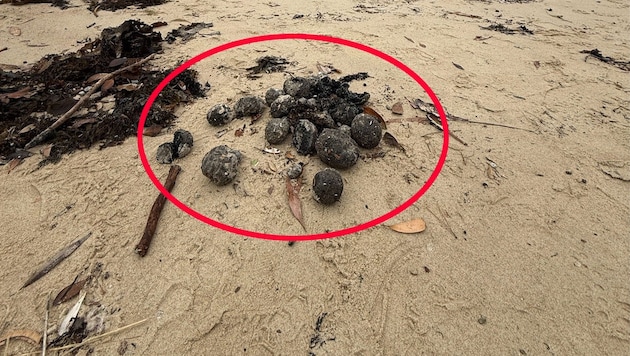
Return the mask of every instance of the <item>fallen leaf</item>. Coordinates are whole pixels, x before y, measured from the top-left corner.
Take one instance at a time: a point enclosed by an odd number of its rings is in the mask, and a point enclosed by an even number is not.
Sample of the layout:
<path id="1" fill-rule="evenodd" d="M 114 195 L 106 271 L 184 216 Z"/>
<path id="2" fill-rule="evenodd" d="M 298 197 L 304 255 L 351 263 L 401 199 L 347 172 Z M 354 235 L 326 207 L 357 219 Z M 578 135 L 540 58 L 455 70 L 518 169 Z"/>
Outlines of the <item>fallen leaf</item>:
<path id="1" fill-rule="evenodd" d="M 457 69 L 464 70 L 464 68 L 460 65 L 456 63 L 452 62 L 452 63 Z"/>
<path id="2" fill-rule="evenodd" d="M 426 227 L 424 220 L 420 218 L 411 220 L 389 226 L 388 226 L 391 230 L 402 233 L 409 234 L 414 233 L 418 233 L 424 231 Z"/>
<path id="3" fill-rule="evenodd" d="M 22 163 L 23 159 L 21 158 L 13 158 L 8 164 L 8 169 L 7 174 L 8 174 L 15 168 L 20 164 Z"/>
<path id="4" fill-rule="evenodd" d="M 78 128 L 86 124 L 99 122 L 98 121 L 98 119 L 92 117 L 90 118 L 86 118 L 75 121 L 71 127 L 72 128 Z"/>
<path id="5" fill-rule="evenodd" d="M 394 103 L 391 109 L 392 113 L 399 115 L 402 115 L 404 111 L 403 108 L 403 106 L 401 102 Z"/>
<path id="6" fill-rule="evenodd" d="M 70 331 L 71 324 L 76 318 L 82 305 L 84 299 L 86 295 L 86 291 L 82 291 L 79 300 L 75 304 L 68 312 L 60 324 L 58 331 L 58 335 L 61 336 L 65 334 Z"/>
<path id="7" fill-rule="evenodd" d="M 385 132 L 385 133 L 382 138 L 384 142 L 390 146 L 400 149 L 403 153 L 405 152 L 405 148 L 399 143 L 395 137 L 388 132 Z"/>
<path id="8" fill-rule="evenodd" d="M 26 126 L 19 131 L 18 134 L 23 134 L 29 132 L 34 129 L 36 128 L 35 124 L 30 124 Z"/>
<path id="9" fill-rule="evenodd" d="M 126 63 L 127 62 L 127 58 L 125 57 L 121 57 L 123 58 L 117 58 L 113 60 L 109 63 L 109 67 L 111 68 L 120 66 Z"/>
<path id="10" fill-rule="evenodd" d="M 6 94 L 6 97 L 9 98 L 14 99 L 18 99 L 26 96 L 30 94 L 31 87 L 25 87 L 15 92 Z"/>
<path id="11" fill-rule="evenodd" d="M 159 22 L 155 22 L 150 25 L 151 27 L 155 29 L 156 28 L 166 26 L 168 25 L 167 22 L 163 21 L 157 21 Z"/>
<path id="12" fill-rule="evenodd" d="M 11 28 L 10 26 L 8 30 L 11 35 L 16 36 L 20 36 L 21 34 L 22 33 L 20 28 L 12 26 Z"/>
<path id="13" fill-rule="evenodd" d="M 382 129 L 385 130 L 387 129 L 386 124 L 383 118 L 380 114 L 370 107 L 366 106 L 362 109 L 364 109 L 363 113 L 376 117 L 379 122 L 381 126 Z"/>
<path id="14" fill-rule="evenodd" d="M 296 159 L 296 156 L 290 152 L 288 150 L 285 155 L 285 158 L 289 160 L 293 160 Z"/>
<path id="15" fill-rule="evenodd" d="M 105 81 L 101 87 L 101 92 L 105 93 L 106 92 L 114 86 L 115 82 L 113 78 Z"/>
<path id="16" fill-rule="evenodd" d="M 18 329 L 16 330 L 10 331 L 3 335 L 0 339 L 0 346 L 4 346 L 7 342 L 7 340 L 12 339 L 16 339 L 25 341 L 35 345 L 39 345 L 42 337 L 40 333 L 36 331 L 27 329 Z"/>
<path id="17" fill-rule="evenodd" d="M 306 230 L 305 225 L 303 221 L 303 217 L 302 213 L 301 202 L 299 198 L 299 192 L 301 188 L 301 182 L 298 178 L 295 185 L 293 184 L 291 179 L 287 175 L 286 180 L 286 186 L 288 194 L 288 201 L 290 209 L 293 215 L 298 221 L 300 223 L 304 230 Z"/>
<path id="18" fill-rule="evenodd" d="M 108 73 L 98 73 L 93 75 L 86 80 L 87 83 L 92 83 L 97 81 L 109 75 Z"/>
<path id="19" fill-rule="evenodd" d="M 136 84 L 131 83 L 127 84 L 122 84 L 117 86 L 116 89 L 120 91 L 121 90 L 129 91 L 130 92 L 138 90 L 143 85 L 139 84 Z"/>
<path id="20" fill-rule="evenodd" d="M 155 124 L 148 127 L 145 127 L 143 131 L 143 135 L 146 136 L 152 137 L 156 136 L 160 133 L 163 128 L 161 125 Z"/>
<path id="21" fill-rule="evenodd" d="M 48 105 L 47 110 L 50 114 L 55 115 L 63 115 L 73 107 L 76 103 L 78 102 L 71 97 L 68 97 L 63 99 L 55 101 Z"/>
<path id="22" fill-rule="evenodd" d="M 70 244 L 66 246 L 49 259 L 39 268 L 30 276 L 21 289 L 26 287 L 38 280 L 49 272 L 60 263 L 69 256 L 85 242 L 92 234 L 90 231 L 88 234 L 81 238 L 74 241 Z"/>
<path id="23" fill-rule="evenodd" d="M 53 145 L 54 144 L 50 144 L 41 150 L 42 155 L 46 158 L 50 157 L 51 152 Z"/>
<path id="24" fill-rule="evenodd" d="M 62 289 L 57 295 L 53 301 L 53 305 L 58 305 L 65 302 L 70 300 L 79 294 L 88 280 L 88 278 L 85 278 L 79 281 L 75 281 L 71 284 Z"/>

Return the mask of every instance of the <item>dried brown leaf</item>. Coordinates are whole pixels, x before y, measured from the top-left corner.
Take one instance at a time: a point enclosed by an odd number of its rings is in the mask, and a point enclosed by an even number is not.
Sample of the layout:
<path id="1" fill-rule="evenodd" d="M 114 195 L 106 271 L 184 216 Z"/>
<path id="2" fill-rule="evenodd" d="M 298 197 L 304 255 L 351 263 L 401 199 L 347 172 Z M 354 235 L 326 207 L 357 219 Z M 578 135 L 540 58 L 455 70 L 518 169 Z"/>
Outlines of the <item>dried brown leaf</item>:
<path id="1" fill-rule="evenodd" d="M 31 131 L 36 128 L 35 124 L 30 124 L 26 126 L 19 131 L 18 134 L 23 134 Z"/>
<path id="2" fill-rule="evenodd" d="M 21 34 L 22 33 L 20 28 L 19 27 L 11 26 L 13 27 L 9 27 L 8 31 L 11 35 L 16 36 L 20 36 Z"/>
<path id="3" fill-rule="evenodd" d="M 393 135 L 388 132 L 385 132 L 382 139 L 387 145 L 400 149 L 403 153 L 405 152 L 405 148 L 401 145 Z"/>
<path id="4" fill-rule="evenodd" d="M 87 83 L 92 83 L 97 81 L 109 75 L 108 73 L 97 73 L 93 75 L 86 80 Z"/>
<path id="5" fill-rule="evenodd" d="M 15 92 L 6 94 L 6 97 L 12 99 L 18 99 L 27 96 L 29 96 L 31 88 L 32 87 L 25 87 Z"/>
<path id="6" fill-rule="evenodd" d="M 49 144 L 41 150 L 42 155 L 46 158 L 50 157 L 51 152 L 53 145 L 54 144 Z"/>
<path id="7" fill-rule="evenodd" d="M 414 233 L 418 233 L 424 231 L 426 227 L 425 221 L 420 218 L 416 218 L 418 219 L 414 219 L 389 226 L 388 226 L 391 230 L 402 233 L 409 234 Z"/>
<path id="8" fill-rule="evenodd" d="M 88 278 L 85 278 L 79 281 L 76 281 L 62 289 L 57 295 L 53 301 L 53 305 L 58 305 L 65 302 L 70 300 L 79 294 L 88 280 Z"/>
<path id="9" fill-rule="evenodd" d="M 129 91 L 130 92 L 138 90 L 141 86 L 137 84 L 130 83 L 128 84 L 122 84 L 117 86 L 116 89 L 120 91 L 121 90 Z"/>
<path id="10" fill-rule="evenodd" d="M 403 108 L 403 104 L 400 102 L 394 103 L 391 109 L 392 113 L 396 114 L 397 115 L 402 115 L 404 112 Z"/>
<path id="11" fill-rule="evenodd" d="M 10 331 L 3 335 L 0 339 L 0 346 L 4 346 L 7 342 L 7 340 L 12 339 L 17 339 L 25 341 L 30 343 L 34 345 L 39 345 L 41 341 L 41 333 L 33 330 L 25 329 L 18 329 Z"/>
<path id="12" fill-rule="evenodd" d="M 299 179 L 295 180 L 296 184 L 293 184 L 292 180 L 288 177 L 285 177 L 286 181 L 286 186 L 288 194 L 288 201 L 291 212 L 305 230 L 306 230 L 305 225 L 303 221 L 303 217 L 302 213 L 301 202 L 299 196 L 299 192 L 301 188 L 301 183 Z"/>
<path id="13" fill-rule="evenodd" d="M 163 128 L 161 125 L 155 124 L 148 127 L 145 127 L 143 131 L 143 135 L 146 136 L 152 137 L 156 136 L 160 133 Z"/>
<path id="14" fill-rule="evenodd" d="M 109 67 L 111 68 L 120 66 L 126 63 L 127 62 L 127 58 L 125 57 L 121 57 L 123 58 L 117 58 L 113 60 L 109 63 Z"/>
<path id="15" fill-rule="evenodd" d="M 98 119 L 92 117 L 90 118 L 86 118 L 75 121 L 71 127 L 74 128 L 78 128 L 86 124 L 99 122 L 98 121 Z"/>
<path id="16" fill-rule="evenodd" d="M 364 113 L 376 117 L 379 122 L 381 126 L 382 129 L 385 130 L 387 129 L 386 124 L 383 118 L 380 114 L 370 107 L 366 106 L 362 109 L 364 109 Z"/>
<path id="17" fill-rule="evenodd" d="M 22 163 L 23 159 L 21 158 L 13 158 L 8 164 L 8 169 L 7 174 L 8 174 L 20 164 Z"/>
<path id="18" fill-rule="evenodd" d="M 113 78 L 106 80 L 101 87 L 101 92 L 105 93 L 106 92 L 114 86 L 115 82 Z"/>
<path id="19" fill-rule="evenodd" d="M 464 68 L 460 65 L 456 63 L 452 62 L 452 63 L 457 69 L 464 70 Z"/>
<path id="20" fill-rule="evenodd" d="M 236 137 L 241 137 L 242 135 L 243 137 L 244 131 L 246 127 L 244 124 L 243 127 L 236 130 L 234 134 L 235 134 Z"/>

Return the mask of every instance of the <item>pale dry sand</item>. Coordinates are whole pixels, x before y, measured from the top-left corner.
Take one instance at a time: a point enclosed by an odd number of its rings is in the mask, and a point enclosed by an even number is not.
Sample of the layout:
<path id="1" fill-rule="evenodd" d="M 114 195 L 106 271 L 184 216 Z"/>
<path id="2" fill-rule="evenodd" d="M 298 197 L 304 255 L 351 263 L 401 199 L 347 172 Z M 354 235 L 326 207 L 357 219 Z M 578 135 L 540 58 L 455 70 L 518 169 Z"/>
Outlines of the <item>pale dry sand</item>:
<path id="1" fill-rule="evenodd" d="M 102 263 L 103 274 L 89 285 L 83 313 L 102 305 L 107 332 L 148 317 L 144 324 L 90 345 L 96 355 L 113 355 L 127 341 L 126 354 L 163 355 L 187 354 L 376 355 L 462 354 L 525 355 L 621 355 L 630 352 L 630 145 L 629 74 L 579 52 L 599 48 L 604 55 L 629 61 L 630 7 L 626 1 L 540 1 L 517 5 L 495 1 L 320 1 L 309 3 L 277 0 L 258 3 L 243 1 L 176 1 L 153 8 L 91 14 L 79 0 L 67 11 L 38 4 L 15 7 L 1 4 L 0 29 L 1 64 L 33 63 L 45 54 L 78 50 L 81 41 L 127 19 L 168 22 L 163 34 L 185 22 L 213 22 L 219 36 L 199 36 L 187 43 L 166 44 L 164 54 L 152 63 L 166 68 L 223 43 L 250 36 L 282 32 L 322 33 L 361 42 L 390 54 L 417 72 L 433 89 L 445 107 L 455 116 L 524 128 L 533 132 L 453 121 L 449 127 L 469 145 L 451 140 L 448 159 L 436 183 L 419 201 L 388 223 L 423 217 L 428 230 L 416 235 L 400 235 L 381 225 L 356 234 L 334 239 L 295 243 L 258 240 L 227 233 L 197 221 L 168 202 L 147 258 L 139 258 L 134 252 L 157 192 L 140 164 L 135 138 L 118 147 L 77 152 L 36 171 L 38 156 L 31 158 L 0 180 L 0 228 L 0 334 L 17 329 L 43 330 L 46 297 Z M 299 234 L 303 232 L 288 210 L 282 176 L 254 172 L 253 167 L 282 170 L 284 159 L 262 154 L 264 122 L 234 121 L 220 140 L 205 120 L 205 112 L 216 103 L 235 100 L 245 93 L 262 95 L 269 86 L 279 86 L 287 74 L 271 74 L 257 80 L 247 80 L 245 70 L 259 55 L 279 55 L 297 63 L 288 70 L 299 76 L 316 72 L 316 61 L 331 63 L 346 74 L 367 70 L 373 77 L 353 88 L 372 93 L 371 104 L 389 120 L 396 118 L 386 108 L 406 98 L 427 98 L 420 87 L 393 66 L 355 50 L 328 44 L 295 40 L 263 43 L 227 51 L 197 64 L 201 82 L 213 85 L 207 97 L 181 109 L 176 127 L 192 131 L 196 140 L 192 154 L 178 162 L 184 168 L 172 194 L 196 210 L 233 226 L 271 233 Z M 419 189 L 435 167 L 443 139 L 434 127 L 404 120 L 417 114 L 406 104 L 402 122 L 390 123 L 389 129 L 407 149 L 407 155 L 381 144 L 388 154 L 382 158 L 362 161 L 344 174 L 346 188 L 341 203 L 324 209 L 312 199 L 309 181 L 322 164 L 314 157 L 306 168 L 302 200 L 308 233 L 340 229 L 377 217 L 399 205 Z M 237 187 L 214 188 L 201 174 L 199 166 L 204 153 L 217 144 L 227 144 L 244 152 Z M 94 234 L 78 251 L 34 285 L 19 290 L 29 274 L 59 248 L 89 231 Z M 163 181 L 169 168 L 155 163 L 155 147 L 171 138 L 171 132 L 144 141 L 155 174 Z M 534 35 L 509 35 L 479 29 L 495 21 L 505 24 L 533 29 Z M 73 302 L 51 309 L 50 323 L 56 326 Z M 14 341 L 8 354 L 36 350 L 21 341 Z M 242 138 L 232 133 L 244 123 L 249 124 Z M 19 38 L 8 33 L 12 25 L 22 29 Z M 327 312 L 318 331 L 315 324 Z"/>

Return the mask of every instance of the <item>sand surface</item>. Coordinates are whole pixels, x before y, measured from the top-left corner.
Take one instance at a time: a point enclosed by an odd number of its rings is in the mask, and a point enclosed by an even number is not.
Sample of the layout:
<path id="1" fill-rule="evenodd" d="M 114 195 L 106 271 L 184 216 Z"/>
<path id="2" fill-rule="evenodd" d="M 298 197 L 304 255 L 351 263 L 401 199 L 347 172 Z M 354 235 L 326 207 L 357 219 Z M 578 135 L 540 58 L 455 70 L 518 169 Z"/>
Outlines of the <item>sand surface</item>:
<path id="1" fill-rule="evenodd" d="M 363 43 L 401 60 L 424 79 L 451 114 L 471 120 L 506 125 L 511 128 L 460 121 L 449 122 L 450 129 L 468 145 L 450 139 L 448 158 L 437 181 L 420 200 L 385 224 L 424 218 L 427 231 L 409 236 L 393 232 L 384 224 L 341 238 L 295 243 L 254 239 L 226 232 L 202 223 L 167 202 L 148 256 L 141 258 L 133 252 L 158 192 L 143 169 L 134 137 L 117 147 L 79 151 L 64 157 L 60 163 L 37 169 L 39 152 L 9 173 L 4 166 L 0 183 L 0 335 L 18 329 L 43 330 L 47 296 L 96 269 L 80 313 L 102 315 L 105 333 L 146 318 L 144 323 L 83 346 L 78 354 L 197 355 L 408 355 L 433 354 L 552 355 L 621 355 L 630 353 L 630 74 L 579 52 L 597 48 L 606 56 L 630 61 L 630 6 L 627 1 L 537 1 L 520 4 L 500 1 L 213 1 L 176 1 L 150 8 L 90 13 L 83 2 L 73 0 L 66 11 L 42 3 L 20 6 L 0 5 L 1 64 L 33 63 L 46 54 L 77 51 L 85 39 L 98 37 L 101 30 L 132 19 L 169 22 L 162 35 L 186 22 L 212 22 L 214 26 L 188 42 L 168 44 L 152 65 L 167 68 L 216 46 L 245 37 L 280 32 L 325 34 Z M 315 75 L 318 63 L 331 63 L 345 74 L 367 71 L 372 77 L 351 87 L 372 94 L 370 105 L 390 121 L 388 129 L 406 149 L 406 154 L 381 143 L 385 157 L 364 159 L 343 174 L 346 187 L 340 203 L 325 208 L 312 199 L 311 177 L 324 165 L 315 157 L 307 157 L 301 196 L 307 233 L 339 230 L 369 221 L 397 207 L 421 188 L 436 166 L 444 138 L 436 128 L 410 119 L 423 113 L 411 109 L 406 99 L 429 98 L 419 85 L 391 64 L 357 50 L 327 43 L 290 40 L 245 45 L 196 63 L 200 82 L 212 84 L 208 96 L 178 110 L 176 126 L 158 137 L 144 137 L 146 153 L 157 177 L 164 182 L 169 167 L 155 162 L 156 146 L 171 139 L 175 128 L 191 130 L 196 142 L 190 155 L 176 162 L 183 167 L 172 195 L 196 211 L 231 226 L 273 234 L 304 234 L 288 207 L 282 170 L 287 160 L 281 155 L 263 154 L 265 115 L 257 124 L 244 120 L 231 121 L 224 136 L 206 122 L 205 113 L 214 103 L 233 102 L 245 94 L 263 95 L 267 87 L 278 87 L 290 75 Z M 244 157 L 235 186 L 215 187 L 199 170 L 202 155 L 220 143 L 242 150 Z M 19 289 L 33 270 L 63 246 L 91 231 L 93 235 L 71 256 L 30 287 Z M 278 55 L 296 63 L 283 73 L 266 74 L 256 80 L 247 79 L 245 70 L 261 55 Z M 535 33 L 510 35 L 479 28 L 494 23 L 516 28 L 521 25 Z M 76 299 L 50 309 L 49 326 L 57 326 Z M 12 340 L 6 355 L 38 350 L 25 342 Z M 396 117 L 388 108 L 403 101 L 405 113 Z M 283 152 L 295 152 L 288 142 L 277 147 Z M 20 27 L 20 37 L 9 34 L 9 27 Z M 245 123 L 244 136 L 233 135 Z"/>

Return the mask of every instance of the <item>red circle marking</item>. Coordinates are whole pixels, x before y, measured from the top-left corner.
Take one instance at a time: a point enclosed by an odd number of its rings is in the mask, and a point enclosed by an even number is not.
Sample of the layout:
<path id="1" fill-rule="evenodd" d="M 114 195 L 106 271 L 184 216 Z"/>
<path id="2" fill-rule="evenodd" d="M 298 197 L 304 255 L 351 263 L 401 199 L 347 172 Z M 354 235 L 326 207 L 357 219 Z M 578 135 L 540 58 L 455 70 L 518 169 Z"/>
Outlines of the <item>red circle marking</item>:
<path id="1" fill-rule="evenodd" d="M 153 183 L 165 197 L 182 210 L 197 219 L 208 224 L 226 231 L 250 237 L 274 240 L 296 241 L 321 239 L 337 237 L 358 232 L 382 223 L 402 212 L 418 200 L 430 187 L 434 183 L 443 167 L 447 156 L 449 139 L 447 119 L 443 108 L 436 95 L 421 77 L 403 63 L 387 54 L 363 44 L 340 38 L 314 34 L 291 33 L 273 34 L 250 37 L 223 44 L 200 54 L 187 61 L 170 73 L 155 89 L 149 97 L 141 113 L 137 132 L 139 156 L 146 172 Z M 143 139 L 143 130 L 147 116 L 153 103 L 167 84 L 185 70 L 200 61 L 215 54 L 237 47 L 254 43 L 288 39 L 308 40 L 333 43 L 350 47 L 369 53 L 386 61 L 400 69 L 416 81 L 429 96 L 439 113 L 443 129 L 443 142 L 441 154 L 433 172 L 423 186 L 413 196 L 396 208 L 385 214 L 370 221 L 351 227 L 331 232 L 307 235 L 281 235 L 269 234 L 237 228 L 214 220 L 198 212 L 184 204 L 167 191 L 152 170 L 145 153 Z"/>

